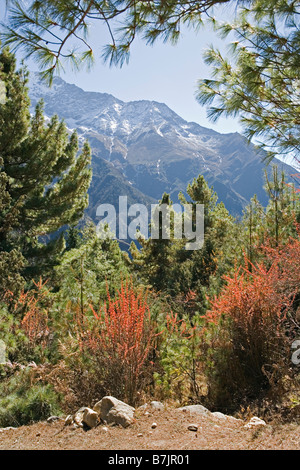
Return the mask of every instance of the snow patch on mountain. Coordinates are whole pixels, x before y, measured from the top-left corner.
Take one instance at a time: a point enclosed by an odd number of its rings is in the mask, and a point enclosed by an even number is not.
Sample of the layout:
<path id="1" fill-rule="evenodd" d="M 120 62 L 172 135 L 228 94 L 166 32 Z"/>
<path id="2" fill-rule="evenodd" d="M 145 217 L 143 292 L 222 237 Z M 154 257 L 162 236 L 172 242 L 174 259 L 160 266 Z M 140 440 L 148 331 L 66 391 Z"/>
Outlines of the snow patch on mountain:
<path id="1" fill-rule="evenodd" d="M 41 81 L 37 73 L 30 74 L 29 91 L 33 109 L 42 97 L 45 104 L 45 113 L 48 117 L 56 114 L 63 119 L 70 130 L 77 129 L 80 141 L 87 139 L 91 142 L 94 162 L 101 157 L 127 178 L 127 182 L 148 197 L 160 199 L 164 191 L 170 191 L 172 197 L 180 191 L 184 191 L 191 180 L 202 173 L 212 186 L 218 187 L 218 193 L 229 209 L 239 214 L 255 192 L 264 204 L 262 156 L 238 133 L 222 134 L 193 122 L 187 122 L 163 103 L 144 100 L 125 102 L 107 93 L 88 92 L 57 77 L 50 88 Z"/>

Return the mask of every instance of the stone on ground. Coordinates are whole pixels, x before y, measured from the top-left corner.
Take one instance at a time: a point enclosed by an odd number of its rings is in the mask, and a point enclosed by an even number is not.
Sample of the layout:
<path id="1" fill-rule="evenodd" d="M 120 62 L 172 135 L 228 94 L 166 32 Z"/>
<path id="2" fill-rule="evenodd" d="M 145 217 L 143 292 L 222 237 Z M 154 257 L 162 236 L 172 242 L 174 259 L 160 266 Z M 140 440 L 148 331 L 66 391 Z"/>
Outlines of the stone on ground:
<path id="1" fill-rule="evenodd" d="M 163 411 L 165 407 L 164 408 L 164 404 L 158 401 L 152 401 L 150 404 L 150 406 L 153 410 L 158 411 Z"/>
<path id="2" fill-rule="evenodd" d="M 86 409 L 89 409 L 86 407 L 81 407 L 75 414 L 73 420 L 76 425 L 80 427 L 83 427 L 83 417 Z"/>
<path id="3" fill-rule="evenodd" d="M 210 414 L 210 411 L 202 405 L 198 404 L 194 405 L 190 405 L 179 408 L 177 409 L 180 411 L 185 412 L 191 414 Z"/>
<path id="4" fill-rule="evenodd" d="M 134 416 L 135 408 L 115 398 L 110 396 L 106 396 L 94 406 L 93 410 L 100 416 L 101 421 L 105 422 L 108 424 L 115 424 L 120 425 L 125 428 L 131 425 L 134 420 Z"/>
<path id="5" fill-rule="evenodd" d="M 86 408 L 83 414 L 83 418 L 82 420 L 89 428 L 93 428 L 97 426 L 98 422 L 98 413 L 93 410 L 89 408 Z"/>
<path id="6" fill-rule="evenodd" d="M 263 420 L 257 417 L 252 417 L 248 423 L 244 426 L 245 428 L 250 429 L 256 428 L 260 426 L 266 426 L 266 422 Z"/>

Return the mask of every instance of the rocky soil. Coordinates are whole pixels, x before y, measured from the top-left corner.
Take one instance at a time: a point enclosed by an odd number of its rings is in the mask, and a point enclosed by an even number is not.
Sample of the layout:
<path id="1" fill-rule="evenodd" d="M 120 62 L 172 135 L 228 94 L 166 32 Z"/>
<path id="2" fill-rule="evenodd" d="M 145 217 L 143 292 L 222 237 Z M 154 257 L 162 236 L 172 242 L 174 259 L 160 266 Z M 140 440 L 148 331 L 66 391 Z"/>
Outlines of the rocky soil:
<path id="1" fill-rule="evenodd" d="M 54 419 L 16 428 L 8 428 L 0 429 L 0 450 L 155 450 L 265 450 L 300 450 L 300 422 L 280 425 L 253 420 L 247 422 L 217 413 L 212 413 L 200 406 L 177 409 L 153 405 L 145 406 L 135 410 L 134 418 L 131 424 L 127 427 L 99 421 L 95 427 L 91 428 L 85 425 L 79 426 L 70 419 L 66 425 L 65 418 Z"/>

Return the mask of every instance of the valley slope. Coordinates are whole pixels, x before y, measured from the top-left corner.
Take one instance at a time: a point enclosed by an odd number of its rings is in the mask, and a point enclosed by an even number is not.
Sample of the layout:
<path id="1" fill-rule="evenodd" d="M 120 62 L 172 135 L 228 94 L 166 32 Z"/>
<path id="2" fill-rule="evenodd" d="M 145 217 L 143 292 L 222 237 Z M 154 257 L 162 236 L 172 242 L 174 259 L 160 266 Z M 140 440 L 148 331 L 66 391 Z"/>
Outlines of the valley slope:
<path id="1" fill-rule="evenodd" d="M 176 203 L 179 191 L 185 192 L 187 184 L 201 173 L 217 193 L 219 198 L 233 215 L 241 215 L 244 207 L 255 193 L 264 206 L 268 200 L 263 189 L 265 165 L 262 160 L 263 154 L 256 151 L 253 145 L 249 145 L 244 137 L 237 133 L 221 134 L 201 126 L 194 122 L 187 122 L 170 109 L 167 105 L 153 101 L 140 101 L 124 102 L 107 93 L 88 92 L 57 77 L 50 89 L 40 82 L 38 75 L 33 73 L 30 80 L 30 96 L 33 109 L 42 97 L 45 105 L 45 115 L 50 116 L 56 114 L 65 121 L 68 129 L 77 129 L 81 141 L 88 139 L 92 148 L 93 179 L 90 189 L 90 203 L 87 213 L 94 220 L 98 204 L 107 203 L 117 205 L 119 196 L 127 195 L 129 204 L 139 202 L 147 205 L 158 202 L 164 192 L 170 193 L 172 200 Z M 289 175 L 294 172 L 293 168 L 277 160 L 277 165 Z"/>

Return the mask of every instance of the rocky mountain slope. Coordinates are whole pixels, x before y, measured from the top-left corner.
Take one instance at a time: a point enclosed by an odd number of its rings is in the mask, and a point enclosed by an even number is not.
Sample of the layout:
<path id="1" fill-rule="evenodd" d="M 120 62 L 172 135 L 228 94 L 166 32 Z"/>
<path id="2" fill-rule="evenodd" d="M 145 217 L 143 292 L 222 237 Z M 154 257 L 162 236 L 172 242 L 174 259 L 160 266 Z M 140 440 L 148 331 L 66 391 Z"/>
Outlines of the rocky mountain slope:
<path id="1" fill-rule="evenodd" d="M 243 208 L 255 193 L 264 205 L 266 197 L 263 187 L 265 166 L 259 153 L 238 133 L 221 134 L 192 122 L 187 122 L 164 104 L 153 101 L 142 101 L 124 102 L 109 94 L 94 92 L 87 92 L 74 85 L 69 84 L 60 78 L 55 78 L 52 88 L 47 88 L 39 79 L 37 74 L 31 74 L 30 87 L 30 96 L 33 109 L 40 98 L 44 99 L 46 116 L 55 114 L 64 119 L 69 129 L 77 129 L 81 140 L 88 139 L 93 151 L 93 179 L 90 191 L 90 206 L 88 210 L 89 215 L 94 219 L 97 206 L 101 203 L 110 203 L 117 204 L 119 195 L 127 195 L 129 204 L 136 202 L 147 204 L 157 202 L 165 191 L 170 193 L 175 203 L 179 191 L 185 191 L 187 184 L 201 173 L 215 190 L 230 212 L 237 215 L 242 213 Z M 289 174 L 294 172 L 292 168 L 278 161 L 279 166 Z"/>

